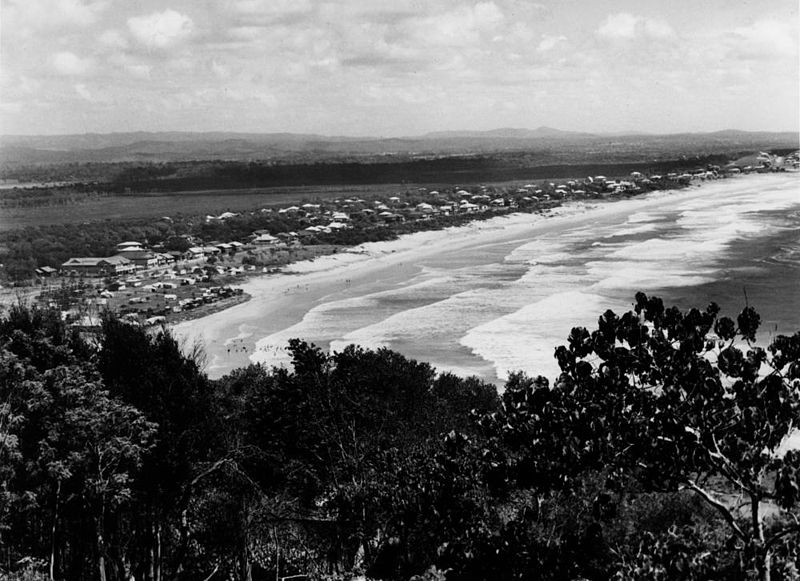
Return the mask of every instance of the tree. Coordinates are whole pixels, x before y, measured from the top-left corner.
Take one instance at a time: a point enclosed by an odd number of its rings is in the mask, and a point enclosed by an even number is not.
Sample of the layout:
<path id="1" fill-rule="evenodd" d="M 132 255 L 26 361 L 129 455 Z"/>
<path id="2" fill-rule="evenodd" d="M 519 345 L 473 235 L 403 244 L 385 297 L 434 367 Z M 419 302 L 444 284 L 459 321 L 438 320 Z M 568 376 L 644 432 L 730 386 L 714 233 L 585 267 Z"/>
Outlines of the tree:
<path id="1" fill-rule="evenodd" d="M 101 581 L 106 581 L 106 563 L 110 556 L 106 528 L 110 515 L 130 500 L 133 477 L 145 454 L 151 446 L 156 426 L 146 421 L 139 411 L 110 397 L 96 377 L 87 376 L 80 367 L 59 367 L 43 373 L 40 384 L 29 382 L 27 388 L 35 390 L 27 395 L 27 434 L 38 433 L 42 436 L 28 452 L 36 454 L 35 460 L 29 456 L 29 462 L 35 462 L 45 481 L 50 483 L 53 497 L 52 542 L 50 561 L 51 579 L 53 578 L 56 528 L 60 517 L 59 506 L 65 503 L 79 504 L 91 517 L 94 526 L 96 565 Z M 121 573 L 124 569 L 125 555 L 118 553 L 118 562 L 114 564 Z"/>
<path id="2" fill-rule="evenodd" d="M 568 486 L 572 477 L 584 469 L 611 468 L 610 485 L 626 474 L 634 476 L 651 490 L 690 490 L 721 515 L 730 530 L 731 544 L 762 580 L 770 580 L 772 553 L 788 538 L 797 538 L 800 527 L 797 522 L 800 493 L 800 453 L 781 453 L 781 445 L 800 423 L 800 334 L 777 337 L 766 350 L 754 344 L 760 316 L 749 306 L 735 320 L 718 316 L 719 309 L 713 302 L 705 311 L 665 309 L 662 300 L 637 293 L 635 309 L 620 316 L 609 310 L 600 317 L 597 331 L 573 328 L 566 345 L 555 350 L 562 373 L 551 390 L 544 381 L 514 380 L 505 395 L 504 418 L 508 427 L 497 428 L 507 442 L 517 442 L 516 473 L 529 481 Z M 737 496 L 747 500 L 745 507 L 735 506 Z"/>
<path id="3" fill-rule="evenodd" d="M 138 507 L 133 526 L 138 549 L 134 564 L 137 578 L 158 581 L 162 574 L 162 563 L 170 568 L 173 576 L 183 569 L 189 524 L 182 519 L 197 490 L 197 477 L 224 454 L 216 435 L 220 432 L 211 383 L 199 369 L 196 359 L 184 355 L 178 342 L 165 330 L 152 333 L 109 316 L 103 323 L 103 341 L 98 356 L 98 368 L 111 394 L 141 411 L 148 420 L 158 425 L 154 445 L 143 458 L 141 470 L 132 488 Z M 175 536 L 166 534 L 173 526 L 180 530 Z"/>
<path id="4" fill-rule="evenodd" d="M 118 544 L 111 550 L 106 533 L 107 524 L 114 521 L 130 496 L 130 483 L 138 468 L 143 454 L 148 450 L 155 426 L 145 420 L 137 410 L 109 396 L 93 366 L 86 358 L 90 353 L 89 346 L 68 334 L 58 315 L 17 305 L 0 323 L 0 447 L 0 525 L 10 530 L 10 549 L 25 551 L 23 557 L 35 556 L 49 563 L 49 577 L 84 575 L 82 563 L 74 570 L 68 562 L 93 561 L 95 574 L 104 580 L 111 557 L 113 571 L 123 570 L 124 552 Z"/>
<path id="5" fill-rule="evenodd" d="M 301 523 L 308 532 L 307 538 L 318 538 L 315 551 L 331 570 L 359 566 L 370 569 L 379 561 L 384 562 L 374 570 L 393 575 L 415 569 L 422 559 L 427 566 L 444 536 L 443 516 L 449 505 L 456 506 L 456 475 L 468 488 L 475 485 L 474 468 L 481 463 L 478 455 L 470 456 L 472 470 L 457 474 L 438 463 L 445 435 L 455 428 L 469 430 L 471 408 L 486 412 L 498 406 L 494 388 L 474 379 L 464 380 L 448 375 L 437 378 L 430 365 L 413 361 L 387 349 L 368 350 L 352 346 L 330 355 L 300 340 L 290 341 L 293 370 L 277 369 L 270 371 L 256 365 L 233 373 L 220 381 L 229 449 L 236 450 L 236 462 L 261 496 L 244 497 L 251 507 L 251 519 L 278 529 L 288 523 Z"/>

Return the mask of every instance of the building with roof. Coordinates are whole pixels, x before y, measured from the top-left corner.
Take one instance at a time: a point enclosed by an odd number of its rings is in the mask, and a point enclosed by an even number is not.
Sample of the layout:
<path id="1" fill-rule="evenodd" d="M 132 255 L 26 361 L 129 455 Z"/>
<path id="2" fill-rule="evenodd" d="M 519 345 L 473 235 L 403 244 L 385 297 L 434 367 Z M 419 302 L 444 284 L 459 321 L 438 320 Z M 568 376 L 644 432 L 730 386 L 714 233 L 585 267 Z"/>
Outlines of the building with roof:
<path id="1" fill-rule="evenodd" d="M 252 243 L 258 245 L 272 245 L 278 243 L 280 239 L 267 233 L 263 233 L 258 235 L 257 235 L 252 238 Z"/>
<path id="2" fill-rule="evenodd" d="M 54 268 L 49 266 L 44 266 L 36 269 L 37 275 L 45 277 L 50 277 L 56 275 L 58 271 Z"/>
<path id="3" fill-rule="evenodd" d="M 125 258 L 133 263 L 137 268 L 144 269 L 152 268 L 158 266 L 161 261 L 159 260 L 159 256 L 152 252 L 144 250 L 128 250 L 121 252 L 116 256 L 118 256 Z"/>
<path id="4" fill-rule="evenodd" d="M 126 274 L 134 271 L 135 267 L 134 263 L 130 260 L 121 256 L 113 256 L 104 258 L 90 257 L 80 257 L 72 258 L 62 264 L 61 270 L 65 275 L 76 276 L 112 276 Z"/>
<path id="5" fill-rule="evenodd" d="M 134 241 L 125 241 L 127 242 L 122 242 L 116 245 L 116 252 L 133 251 L 140 251 L 144 250 L 144 246 L 142 243 Z"/>

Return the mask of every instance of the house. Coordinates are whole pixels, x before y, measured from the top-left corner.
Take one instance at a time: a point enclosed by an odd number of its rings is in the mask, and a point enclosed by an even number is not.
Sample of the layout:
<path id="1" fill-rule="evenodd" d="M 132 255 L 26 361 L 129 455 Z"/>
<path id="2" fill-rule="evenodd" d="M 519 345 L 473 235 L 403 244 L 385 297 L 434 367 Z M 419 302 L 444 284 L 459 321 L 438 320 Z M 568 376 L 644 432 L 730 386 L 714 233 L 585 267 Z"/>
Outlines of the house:
<path id="1" fill-rule="evenodd" d="M 119 253 L 118 256 L 123 257 L 131 261 L 137 268 L 146 269 L 152 268 L 158 266 L 159 262 L 159 259 L 157 255 L 151 252 L 142 250 L 130 250 Z"/>
<path id="2" fill-rule="evenodd" d="M 48 277 L 55 276 L 59 272 L 55 268 L 48 266 L 44 266 L 36 269 L 36 274 L 43 277 Z"/>
<path id="3" fill-rule="evenodd" d="M 378 214 L 379 217 L 385 222 L 397 222 L 404 221 L 403 216 L 387 211 L 385 211 Z"/>
<path id="4" fill-rule="evenodd" d="M 273 245 L 279 242 L 279 238 L 278 238 L 267 233 L 256 235 L 252 240 L 252 243 L 259 245 Z"/>
<path id="5" fill-rule="evenodd" d="M 142 243 L 134 241 L 125 241 L 127 242 L 122 242 L 116 245 L 116 249 L 117 253 L 128 251 L 141 251 L 145 249 Z"/>
<path id="6" fill-rule="evenodd" d="M 89 257 L 81 257 L 73 258 L 62 264 L 61 269 L 64 274 L 74 276 L 110 276 L 124 274 L 132 272 L 135 268 L 135 264 L 123 256 L 114 256 L 105 258 Z"/>
<path id="7" fill-rule="evenodd" d="M 200 259 L 204 257 L 205 253 L 203 248 L 195 246 L 196 247 L 191 247 L 186 250 L 185 256 L 189 259 Z"/>

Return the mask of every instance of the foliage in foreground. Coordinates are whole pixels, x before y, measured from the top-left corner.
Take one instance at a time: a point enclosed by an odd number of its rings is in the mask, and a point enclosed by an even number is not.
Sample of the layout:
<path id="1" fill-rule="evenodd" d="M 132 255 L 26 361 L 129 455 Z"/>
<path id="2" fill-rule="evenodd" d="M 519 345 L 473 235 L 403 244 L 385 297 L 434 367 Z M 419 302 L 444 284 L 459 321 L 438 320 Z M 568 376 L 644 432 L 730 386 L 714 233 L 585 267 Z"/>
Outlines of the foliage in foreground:
<path id="1" fill-rule="evenodd" d="M 352 346 L 331 355 L 301 341 L 291 341 L 292 369 L 244 368 L 211 382 L 166 330 L 151 333 L 110 318 L 92 342 L 73 334 L 50 312 L 16 306 L 0 322 L 0 569 L 10 579 L 190 579 L 343 578 L 358 574 L 385 579 L 792 579 L 797 577 L 800 455 L 779 450 L 798 422 L 800 406 L 800 335 L 777 337 L 767 349 L 754 345 L 759 316 L 748 307 L 734 320 L 719 316 L 716 306 L 683 312 L 639 293 L 631 313 L 603 313 L 594 332 L 577 327 L 555 354 L 563 371 L 551 386 L 546 378 L 511 375 L 500 398 L 492 385 L 443 373 L 386 349 L 371 351 Z"/>

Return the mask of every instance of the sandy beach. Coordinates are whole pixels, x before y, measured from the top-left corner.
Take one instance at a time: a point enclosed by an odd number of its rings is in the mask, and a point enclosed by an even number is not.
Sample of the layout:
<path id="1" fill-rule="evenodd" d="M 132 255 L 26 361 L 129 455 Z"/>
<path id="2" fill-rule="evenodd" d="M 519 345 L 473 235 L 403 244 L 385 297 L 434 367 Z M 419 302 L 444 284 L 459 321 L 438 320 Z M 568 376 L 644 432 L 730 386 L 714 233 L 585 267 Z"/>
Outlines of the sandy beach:
<path id="1" fill-rule="evenodd" d="M 256 276 L 241 286 L 252 297 L 250 301 L 208 316 L 178 324 L 174 328 L 175 335 L 188 344 L 201 343 L 207 355 L 206 370 L 211 377 L 219 377 L 252 361 L 259 361 L 271 364 L 286 362 L 285 343 L 264 339 L 273 336 L 283 338 L 279 332 L 295 327 L 314 307 L 334 301 L 345 301 L 388 291 L 420 274 L 422 262 L 445 256 L 469 256 L 470 265 L 479 266 L 482 259 L 478 250 L 487 245 L 509 243 L 509 247 L 565 230 L 591 228 L 592 224 L 622 219 L 633 212 L 654 212 L 703 196 L 705 191 L 724 188 L 724 182 L 746 183 L 762 176 L 750 176 L 676 191 L 656 192 L 636 198 L 605 202 L 566 204 L 545 214 L 513 214 L 446 230 L 415 233 L 394 241 L 365 244 L 334 255 L 289 265 L 279 274 Z M 450 370 L 461 371 L 456 364 Z M 475 372 L 475 367 L 463 371 Z M 319 345 L 326 349 L 331 345 Z"/>
<path id="2" fill-rule="evenodd" d="M 369 243 L 311 261 L 301 261 L 285 267 L 280 273 L 255 276 L 240 286 L 252 298 L 247 302 L 214 314 L 178 324 L 173 327 L 174 334 L 188 345 L 201 343 L 207 356 L 207 370 L 210 376 L 217 377 L 259 358 L 256 345 L 259 338 L 289 327 L 298 322 L 315 305 L 335 295 L 342 298 L 377 292 L 414 275 L 420 269 L 415 265 L 422 258 L 448 250 L 452 251 L 504 238 L 513 239 L 530 233 L 532 229 L 557 228 L 577 220 L 590 220 L 594 212 L 614 210 L 610 204 L 569 204 L 541 214 L 515 214 L 437 231 L 414 233 L 393 241 Z M 262 346 L 266 350 L 283 349 L 285 345 Z"/>

